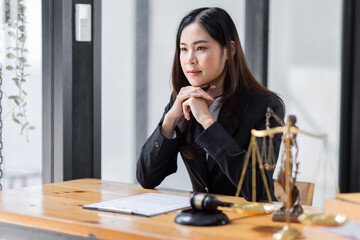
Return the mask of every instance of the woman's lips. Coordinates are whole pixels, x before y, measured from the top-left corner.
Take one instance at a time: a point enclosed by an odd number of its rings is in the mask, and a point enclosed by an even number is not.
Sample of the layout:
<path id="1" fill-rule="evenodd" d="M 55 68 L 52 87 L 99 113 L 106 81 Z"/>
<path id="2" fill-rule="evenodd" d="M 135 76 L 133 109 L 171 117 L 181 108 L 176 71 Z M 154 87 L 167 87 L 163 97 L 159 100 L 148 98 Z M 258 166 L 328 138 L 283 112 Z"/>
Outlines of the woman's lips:
<path id="1" fill-rule="evenodd" d="M 196 76 L 200 74 L 202 72 L 200 71 L 188 71 L 188 75 L 191 76 Z"/>

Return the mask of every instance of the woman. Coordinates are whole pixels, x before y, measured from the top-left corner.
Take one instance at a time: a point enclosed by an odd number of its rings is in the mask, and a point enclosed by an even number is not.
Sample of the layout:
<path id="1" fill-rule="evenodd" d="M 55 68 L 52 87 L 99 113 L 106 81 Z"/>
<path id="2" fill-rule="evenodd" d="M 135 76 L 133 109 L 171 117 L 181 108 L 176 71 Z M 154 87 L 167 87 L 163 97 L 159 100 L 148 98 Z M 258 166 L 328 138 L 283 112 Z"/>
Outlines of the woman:
<path id="1" fill-rule="evenodd" d="M 137 165 L 137 179 L 144 188 L 153 188 L 159 185 L 163 179 L 177 170 L 177 155 L 179 151 L 190 176 L 194 191 L 230 195 L 235 195 L 237 186 L 239 181 L 251 135 L 251 129 L 264 129 L 267 107 L 271 107 L 276 114 L 283 119 L 284 113 L 284 107 L 280 98 L 257 82 L 248 68 L 235 26 L 231 18 L 222 8 L 200 8 L 192 11 L 183 18 L 177 31 L 175 57 L 173 62 L 172 77 L 173 93 L 158 126 L 143 146 Z M 251 200 L 251 164 L 249 164 L 240 195 Z M 257 184 L 256 183 L 257 200 L 267 200 L 265 189 L 258 166 L 256 166 Z M 267 180 L 270 186 L 271 194 L 274 199 L 273 188 L 272 172 L 267 172 Z M 281 136 L 276 136 L 274 139 L 276 159 L 281 141 Z M 272 120 L 272 126 L 279 125 Z"/>

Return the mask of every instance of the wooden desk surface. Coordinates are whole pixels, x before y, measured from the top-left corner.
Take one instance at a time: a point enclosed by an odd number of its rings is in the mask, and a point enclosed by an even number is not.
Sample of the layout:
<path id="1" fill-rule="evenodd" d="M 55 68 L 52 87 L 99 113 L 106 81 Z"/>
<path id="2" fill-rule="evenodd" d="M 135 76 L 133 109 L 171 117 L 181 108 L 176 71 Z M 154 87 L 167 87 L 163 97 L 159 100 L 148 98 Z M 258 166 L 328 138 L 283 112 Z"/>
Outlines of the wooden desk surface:
<path id="1" fill-rule="evenodd" d="M 347 201 L 355 203 L 360 204 L 360 193 L 348 193 L 344 194 L 339 194 L 337 197 L 338 199 Z"/>
<path id="2" fill-rule="evenodd" d="M 224 211 L 231 221 L 228 225 L 213 227 L 195 227 L 179 225 L 174 222 L 174 218 L 178 211 L 149 218 L 129 215 L 89 210 L 82 209 L 82 205 L 136 195 L 149 192 L 156 192 L 184 196 L 189 196 L 189 194 L 154 190 L 144 190 L 138 185 L 112 182 L 93 179 L 84 179 L 4 191 L 0 193 L 0 222 L 64 233 L 80 236 L 104 239 L 215 239 L 272 239 L 272 234 L 280 230 L 285 224 L 271 221 L 271 215 L 251 216 L 233 212 L 229 210 Z M 307 239 L 347 239 L 337 235 L 329 233 L 317 227 L 304 226 L 300 224 L 291 224 L 297 229 L 302 230 Z M 219 200 L 233 202 L 243 202 L 245 199 L 226 196 L 220 196 Z"/>

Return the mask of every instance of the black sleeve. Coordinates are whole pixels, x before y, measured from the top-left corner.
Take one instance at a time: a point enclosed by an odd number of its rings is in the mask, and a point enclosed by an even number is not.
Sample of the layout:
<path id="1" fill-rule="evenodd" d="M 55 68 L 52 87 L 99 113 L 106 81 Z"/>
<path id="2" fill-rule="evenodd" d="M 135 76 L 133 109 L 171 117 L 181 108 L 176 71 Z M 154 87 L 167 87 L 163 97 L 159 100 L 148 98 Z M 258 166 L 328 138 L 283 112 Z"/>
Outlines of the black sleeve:
<path id="1" fill-rule="evenodd" d="M 237 187 L 239 182 L 242 170 L 245 162 L 248 149 L 240 146 L 240 144 L 224 129 L 222 125 L 217 122 L 215 122 L 200 135 L 195 141 L 203 148 L 207 148 L 209 154 L 218 164 L 223 172 L 234 186 Z M 274 97 L 260 108 L 254 119 L 255 123 L 255 130 L 265 129 L 265 114 L 268 106 L 272 108 L 275 114 L 277 114 L 283 120 L 284 114 L 282 104 Z M 250 158 L 241 190 L 241 194 L 245 199 L 252 200 L 252 175 L 251 171 L 252 169 L 251 158 Z M 256 200 L 268 200 L 265 190 L 265 188 L 258 163 L 256 166 Z M 275 199 L 273 193 L 273 184 L 272 175 L 273 171 L 265 171 L 266 176 L 272 199 Z M 274 138 L 274 149 L 275 159 L 277 159 L 278 154 L 281 142 L 281 135 L 276 135 Z M 280 126 L 273 118 L 270 120 L 271 127 Z M 261 144 L 259 144 L 260 151 L 261 153 Z M 262 143 L 262 140 L 258 141 L 258 143 Z"/>
<path id="2" fill-rule="evenodd" d="M 172 97 L 165 109 L 163 116 L 158 125 L 154 131 L 144 144 L 141 151 L 137 164 L 136 177 L 139 182 L 143 188 L 154 188 L 160 184 L 164 179 L 167 176 L 177 171 L 177 157 L 178 149 L 180 141 L 180 132 L 177 126 L 175 129 L 177 137 L 173 139 L 168 139 L 162 135 L 161 130 L 161 126 L 164 119 L 165 114 L 169 111 L 173 103 Z"/>

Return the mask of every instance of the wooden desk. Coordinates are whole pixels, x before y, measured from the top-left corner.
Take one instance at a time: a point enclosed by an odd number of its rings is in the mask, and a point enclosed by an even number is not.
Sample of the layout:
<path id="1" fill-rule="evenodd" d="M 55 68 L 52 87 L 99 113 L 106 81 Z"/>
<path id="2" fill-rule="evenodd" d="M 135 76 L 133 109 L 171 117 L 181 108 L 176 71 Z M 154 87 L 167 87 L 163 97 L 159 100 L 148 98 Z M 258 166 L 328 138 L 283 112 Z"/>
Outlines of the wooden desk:
<path id="1" fill-rule="evenodd" d="M 337 199 L 329 199 L 325 200 L 324 208 L 327 213 L 338 214 L 344 214 L 349 218 L 356 221 L 360 222 L 360 193 L 349 193 L 347 194 L 339 194 Z"/>
<path id="2" fill-rule="evenodd" d="M 174 218 L 177 212 L 173 212 L 149 218 L 82 209 L 82 205 L 150 192 L 160 192 L 155 190 L 144 190 L 139 185 L 119 183 L 92 179 L 83 179 L 64 182 L 4 191 L 0 193 L 0 238 L 13 239 L 70 239 L 117 239 L 229 239 L 272 239 L 272 233 L 279 231 L 285 223 L 276 223 L 271 221 L 271 215 L 257 216 L 249 216 L 229 211 L 225 211 L 231 221 L 228 225 L 215 227 L 195 227 L 179 225 L 174 222 Z M 316 227 L 309 227 L 298 224 L 292 224 L 295 228 L 302 230 L 307 239 L 347 239 L 337 235 L 331 234 Z M 244 199 L 220 195 L 219 200 L 234 202 L 244 202 Z M 159 191 L 163 193 L 189 196 L 189 194 L 173 192 Z"/>

